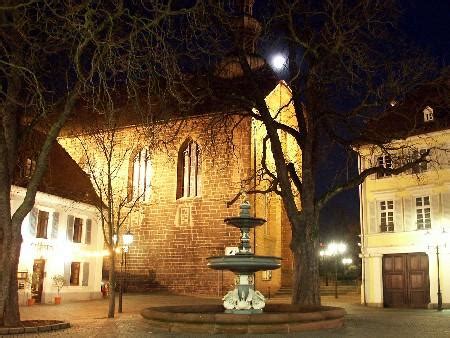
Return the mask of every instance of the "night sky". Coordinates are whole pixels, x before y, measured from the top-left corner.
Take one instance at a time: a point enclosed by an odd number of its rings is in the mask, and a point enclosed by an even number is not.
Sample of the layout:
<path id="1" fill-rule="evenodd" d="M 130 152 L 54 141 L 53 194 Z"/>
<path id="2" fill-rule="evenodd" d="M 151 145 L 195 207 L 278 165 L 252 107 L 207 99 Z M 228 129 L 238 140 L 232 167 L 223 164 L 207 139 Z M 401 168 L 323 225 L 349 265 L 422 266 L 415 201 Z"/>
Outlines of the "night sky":
<path id="1" fill-rule="evenodd" d="M 442 67 L 449 66 L 450 60 L 450 1 L 446 0 L 430 0 L 426 1 L 422 0 L 404 0 L 399 2 L 403 10 L 403 14 L 400 20 L 400 28 L 405 34 L 407 39 L 413 44 L 417 45 L 420 49 L 436 58 L 438 64 Z M 354 240 L 355 245 L 358 240 L 357 235 L 359 232 L 359 201 L 357 189 L 338 195 L 322 212 L 320 233 L 322 242 L 327 242 L 333 239 L 340 239 L 348 241 Z M 320 190 L 326 188 L 327 183 L 324 178 L 333 176 L 334 172 L 333 167 L 338 166 L 343 159 L 342 156 L 336 155 L 326 170 L 323 170 L 320 182 L 318 182 Z M 356 230 L 351 231 L 352 228 Z"/>

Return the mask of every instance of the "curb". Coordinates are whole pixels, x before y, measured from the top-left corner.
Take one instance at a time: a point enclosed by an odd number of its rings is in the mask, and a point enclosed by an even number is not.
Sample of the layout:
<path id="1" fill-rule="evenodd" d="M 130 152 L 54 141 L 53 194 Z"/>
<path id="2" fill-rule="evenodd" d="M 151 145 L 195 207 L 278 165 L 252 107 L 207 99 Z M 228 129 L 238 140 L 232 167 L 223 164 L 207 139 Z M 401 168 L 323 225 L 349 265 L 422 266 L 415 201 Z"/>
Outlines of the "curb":
<path id="1" fill-rule="evenodd" d="M 59 323 L 58 323 L 47 325 L 28 327 L 10 327 L 12 328 L 4 327 L 0 327 L 0 335 L 10 335 L 14 334 L 33 333 L 37 333 L 51 331 L 60 330 L 68 328 L 70 328 L 70 323 L 66 322 L 61 322 Z"/>

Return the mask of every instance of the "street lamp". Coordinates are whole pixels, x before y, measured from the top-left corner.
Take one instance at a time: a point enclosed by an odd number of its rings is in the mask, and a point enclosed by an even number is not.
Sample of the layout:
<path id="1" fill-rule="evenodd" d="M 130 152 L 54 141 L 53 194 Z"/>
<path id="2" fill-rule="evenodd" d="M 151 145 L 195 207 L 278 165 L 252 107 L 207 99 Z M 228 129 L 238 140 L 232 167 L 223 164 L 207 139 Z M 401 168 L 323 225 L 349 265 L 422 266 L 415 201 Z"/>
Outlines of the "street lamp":
<path id="1" fill-rule="evenodd" d="M 437 266 L 437 308 L 438 311 L 442 311 L 443 307 L 442 306 L 442 296 L 440 282 L 440 261 L 439 254 L 440 254 L 439 250 L 442 246 L 446 247 L 445 238 L 447 233 L 443 227 L 442 231 L 438 233 L 434 231 L 428 230 L 426 233 L 429 244 L 428 247 L 430 248 L 435 247 L 436 252 Z"/>
<path id="2" fill-rule="evenodd" d="M 125 282 L 126 284 L 127 270 L 127 255 L 129 248 L 129 247 L 132 243 L 134 238 L 132 234 L 129 229 L 128 229 L 126 233 L 122 235 L 123 246 L 121 248 L 121 279 L 119 293 L 119 299 L 118 312 L 122 314 L 122 308 L 123 288 Z M 125 264 L 125 277 L 123 274 L 123 267 Z"/>
<path id="3" fill-rule="evenodd" d="M 335 259 L 335 298 L 338 298 L 338 257 L 344 253 L 347 249 L 347 247 L 345 243 L 340 242 L 336 243 L 337 242 L 330 242 L 332 243 L 328 244 L 327 248 L 323 254 L 323 255 L 328 256 L 333 256 Z"/>

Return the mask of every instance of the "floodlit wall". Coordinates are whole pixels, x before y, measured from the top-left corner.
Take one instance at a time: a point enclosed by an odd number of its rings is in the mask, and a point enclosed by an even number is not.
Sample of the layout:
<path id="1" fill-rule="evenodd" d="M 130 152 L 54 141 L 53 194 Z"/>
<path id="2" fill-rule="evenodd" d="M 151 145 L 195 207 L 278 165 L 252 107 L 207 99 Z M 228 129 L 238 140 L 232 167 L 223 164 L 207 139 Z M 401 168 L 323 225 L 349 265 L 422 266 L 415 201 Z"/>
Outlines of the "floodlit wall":
<path id="1" fill-rule="evenodd" d="M 431 162 L 427 164 L 426 170 L 411 170 L 400 175 L 383 177 L 378 178 L 374 175 L 366 180 L 360 190 L 361 215 L 363 236 L 362 245 L 363 282 L 362 284 L 361 301 L 374 306 L 383 306 L 383 268 L 382 263 L 383 255 L 399 253 L 427 253 L 429 262 L 430 307 L 437 305 L 437 266 L 436 245 L 440 246 L 440 279 L 443 298 L 443 303 L 450 307 L 450 236 L 450 176 L 450 130 L 411 137 L 403 141 L 394 141 L 393 146 L 404 146 L 403 153 L 416 149 L 431 149 L 430 158 Z M 429 197 L 431 228 L 419 229 L 423 223 L 418 222 L 416 198 Z M 382 231 L 380 218 L 381 208 L 380 201 L 393 201 L 393 219 L 394 227 L 393 231 Z M 360 150 L 360 170 L 373 166 L 376 162 L 378 155 L 371 146 L 366 146 Z"/>
<path id="2" fill-rule="evenodd" d="M 22 234 L 23 240 L 18 269 L 20 277 L 27 277 L 30 281 L 37 278 L 32 274 L 36 261 L 45 260 L 44 275 L 42 282 L 42 294 L 41 303 L 53 303 L 58 290 L 53 284 L 52 276 L 63 275 L 67 281 L 60 293 L 63 302 L 100 298 L 101 275 L 104 252 L 103 247 L 103 236 L 99 227 L 97 210 L 91 205 L 76 202 L 55 196 L 38 192 L 33 210 L 27 215 L 22 224 Z M 74 234 L 66 229 L 74 224 L 69 221 L 71 216 L 82 220 L 81 238 L 79 243 L 74 242 L 68 233 Z M 12 186 L 11 199 L 12 213 L 16 210 L 22 202 L 26 192 L 24 188 Z M 39 238 L 37 221 L 38 222 L 38 210 L 48 212 L 49 215 L 45 238 Z M 23 279 L 19 278 L 19 304 L 24 305 L 31 294 L 31 286 Z M 80 262 L 80 268 L 78 272 L 78 286 L 70 283 L 72 262 Z M 90 232 L 86 229 L 89 222 Z"/>

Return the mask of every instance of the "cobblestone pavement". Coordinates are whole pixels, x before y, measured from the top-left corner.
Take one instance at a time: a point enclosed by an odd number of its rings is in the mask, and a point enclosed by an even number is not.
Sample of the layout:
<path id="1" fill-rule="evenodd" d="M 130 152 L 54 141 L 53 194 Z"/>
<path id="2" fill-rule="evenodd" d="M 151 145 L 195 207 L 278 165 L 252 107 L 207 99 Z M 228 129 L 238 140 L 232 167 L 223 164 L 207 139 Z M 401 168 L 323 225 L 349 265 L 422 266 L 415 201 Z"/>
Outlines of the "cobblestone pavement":
<path id="1" fill-rule="evenodd" d="M 144 307 L 154 306 L 192 304 L 218 304 L 218 298 L 204 298 L 172 295 L 161 293 L 153 294 L 128 294 L 124 296 L 123 308 L 124 313 L 116 315 L 115 319 L 106 318 L 108 305 L 106 300 L 84 301 L 58 305 L 37 305 L 30 307 L 21 307 L 22 320 L 33 319 L 55 319 L 69 321 L 72 325 L 71 329 L 40 334 L 39 337 L 54 337 L 59 336 L 78 337 L 199 337 L 207 335 L 171 335 L 154 332 L 149 324 L 140 316 L 140 312 Z M 323 304 L 344 307 L 347 312 L 345 328 L 321 331 L 312 331 L 286 335 L 248 335 L 248 337 L 361 337 L 450 337 L 450 309 L 439 312 L 435 310 L 411 309 L 390 309 L 370 308 L 359 305 L 356 297 L 342 296 L 337 300 L 331 297 L 322 297 Z M 289 298 L 277 298 L 269 301 L 276 302 L 289 302 Z M 231 335 L 216 335 L 220 337 L 234 337 Z M 32 337 L 37 335 L 22 335 L 22 337 Z"/>

